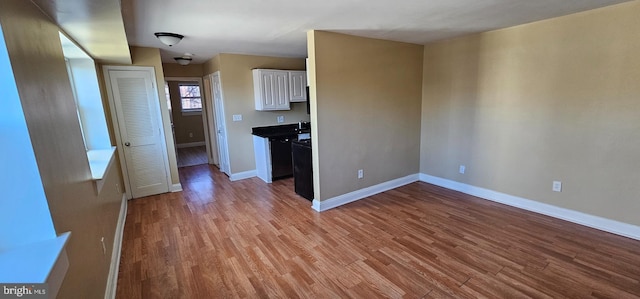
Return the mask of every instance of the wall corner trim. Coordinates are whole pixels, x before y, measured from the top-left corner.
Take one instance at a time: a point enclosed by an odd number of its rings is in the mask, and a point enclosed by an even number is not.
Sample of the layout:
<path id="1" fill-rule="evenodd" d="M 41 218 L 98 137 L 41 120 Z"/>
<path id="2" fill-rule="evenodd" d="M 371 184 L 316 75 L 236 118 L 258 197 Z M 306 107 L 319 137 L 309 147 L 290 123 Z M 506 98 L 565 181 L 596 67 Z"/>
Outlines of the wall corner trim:
<path id="1" fill-rule="evenodd" d="M 110 269 L 105 292 L 105 299 L 115 299 L 119 269 L 124 229 L 127 211 L 127 199 L 125 194 L 123 194 L 121 202 L 121 206 L 118 220 L 115 233 L 113 246 L 111 260 Z"/>
<path id="2" fill-rule="evenodd" d="M 172 184 L 170 188 L 170 192 L 178 192 L 183 191 L 183 189 L 181 183 L 176 183 L 178 184 Z"/>
<path id="3" fill-rule="evenodd" d="M 564 220 L 585 226 L 637 240 L 640 240 L 640 226 L 633 225 L 580 212 L 535 201 L 479 187 L 421 173 L 419 176 L 421 181 L 488 200 L 533 212 Z"/>
<path id="4" fill-rule="evenodd" d="M 231 181 L 236 181 L 250 178 L 255 177 L 257 176 L 257 172 L 255 169 L 253 170 L 243 172 L 235 173 L 231 174 L 229 178 L 230 178 Z"/>
<path id="5" fill-rule="evenodd" d="M 407 176 L 395 179 L 344 194 L 323 201 L 313 200 L 312 205 L 313 209 L 319 212 L 325 211 L 339 206 L 377 194 L 415 182 L 419 180 L 419 174 L 413 174 Z"/>

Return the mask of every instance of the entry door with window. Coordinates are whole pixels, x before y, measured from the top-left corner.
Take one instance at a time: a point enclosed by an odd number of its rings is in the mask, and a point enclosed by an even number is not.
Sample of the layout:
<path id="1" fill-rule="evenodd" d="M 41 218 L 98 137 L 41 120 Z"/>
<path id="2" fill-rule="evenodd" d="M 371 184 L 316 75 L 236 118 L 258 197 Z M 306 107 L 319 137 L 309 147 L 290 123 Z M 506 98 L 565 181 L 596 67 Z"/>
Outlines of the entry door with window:
<path id="1" fill-rule="evenodd" d="M 122 161 L 123 172 L 128 195 L 134 198 L 169 192 L 169 171 L 165 140 L 161 122 L 160 105 L 157 91 L 154 87 L 155 78 L 153 68 L 139 67 L 105 67 L 105 74 L 114 123 L 117 133 L 118 147 Z"/>

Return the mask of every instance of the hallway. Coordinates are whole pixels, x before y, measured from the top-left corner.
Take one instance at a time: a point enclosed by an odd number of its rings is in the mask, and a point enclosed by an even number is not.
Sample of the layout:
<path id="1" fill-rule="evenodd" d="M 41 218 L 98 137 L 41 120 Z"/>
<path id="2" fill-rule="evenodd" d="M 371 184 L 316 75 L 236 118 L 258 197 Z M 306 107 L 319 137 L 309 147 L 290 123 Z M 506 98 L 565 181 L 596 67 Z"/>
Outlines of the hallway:
<path id="1" fill-rule="evenodd" d="M 203 144 L 202 146 L 179 148 L 177 150 L 177 168 L 183 167 L 199 165 L 208 163 L 206 148 Z"/>

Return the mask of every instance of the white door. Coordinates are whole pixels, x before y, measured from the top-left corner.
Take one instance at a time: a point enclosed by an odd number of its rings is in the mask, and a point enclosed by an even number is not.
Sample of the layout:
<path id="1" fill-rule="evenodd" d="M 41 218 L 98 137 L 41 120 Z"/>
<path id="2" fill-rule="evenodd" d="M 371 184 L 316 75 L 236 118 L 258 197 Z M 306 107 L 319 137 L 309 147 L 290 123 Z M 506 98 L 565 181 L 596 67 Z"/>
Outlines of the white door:
<path id="1" fill-rule="evenodd" d="M 121 154 L 125 183 L 128 187 L 127 194 L 134 198 L 169 192 L 168 160 L 161 123 L 160 105 L 157 91 L 154 87 L 155 77 L 152 68 L 125 70 L 121 67 L 112 69 L 105 67 L 105 74 L 112 110 L 115 114 L 114 122 L 117 132 L 118 149 Z"/>
<path id="2" fill-rule="evenodd" d="M 203 112 L 206 111 L 206 115 L 205 134 L 208 140 L 208 144 L 209 164 L 213 164 L 219 166 L 219 159 L 217 141 L 217 135 L 215 127 L 215 113 L 213 113 L 215 110 L 213 102 L 212 87 L 211 81 L 211 77 L 212 76 L 208 75 L 203 78 L 204 92 L 204 101 Z"/>
<path id="3" fill-rule="evenodd" d="M 229 158 L 228 153 L 226 131 L 223 102 L 223 96 L 219 72 L 215 72 L 212 76 L 213 97 L 217 137 L 219 160 L 219 166 L 220 170 L 230 176 Z"/>

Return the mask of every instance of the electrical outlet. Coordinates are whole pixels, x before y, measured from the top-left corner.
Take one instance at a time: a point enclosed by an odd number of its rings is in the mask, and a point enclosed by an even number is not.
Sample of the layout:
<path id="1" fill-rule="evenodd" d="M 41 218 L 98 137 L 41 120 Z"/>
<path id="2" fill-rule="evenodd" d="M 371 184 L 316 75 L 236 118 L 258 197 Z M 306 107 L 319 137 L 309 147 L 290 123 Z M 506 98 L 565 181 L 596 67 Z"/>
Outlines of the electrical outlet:
<path id="1" fill-rule="evenodd" d="M 553 181 L 552 188 L 553 191 L 556 192 L 561 192 L 562 190 L 562 182 L 560 181 Z"/>
<path id="2" fill-rule="evenodd" d="M 466 170 L 466 166 L 464 165 L 460 165 L 459 168 L 459 172 L 460 174 L 464 174 Z"/>
<path id="3" fill-rule="evenodd" d="M 280 123 L 284 123 L 285 119 L 284 116 L 277 116 L 277 122 Z"/>
<path id="4" fill-rule="evenodd" d="M 358 172 L 358 179 L 362 179 L 364 175 L 363 173 L 363 169 L 359 169 Z"/>
<path id="5" fill-rule="evenodd" d="M 191 132 L 189 132 L 189 137 L 192 138 L 193 138 L 193 133 Z"/>
<path id="6" fill-rule="evenodd" d="M 242 121 L 242 115 L 240 114 L 234 114 L 233 117 L 233 121 L 235 122 Z"/>

